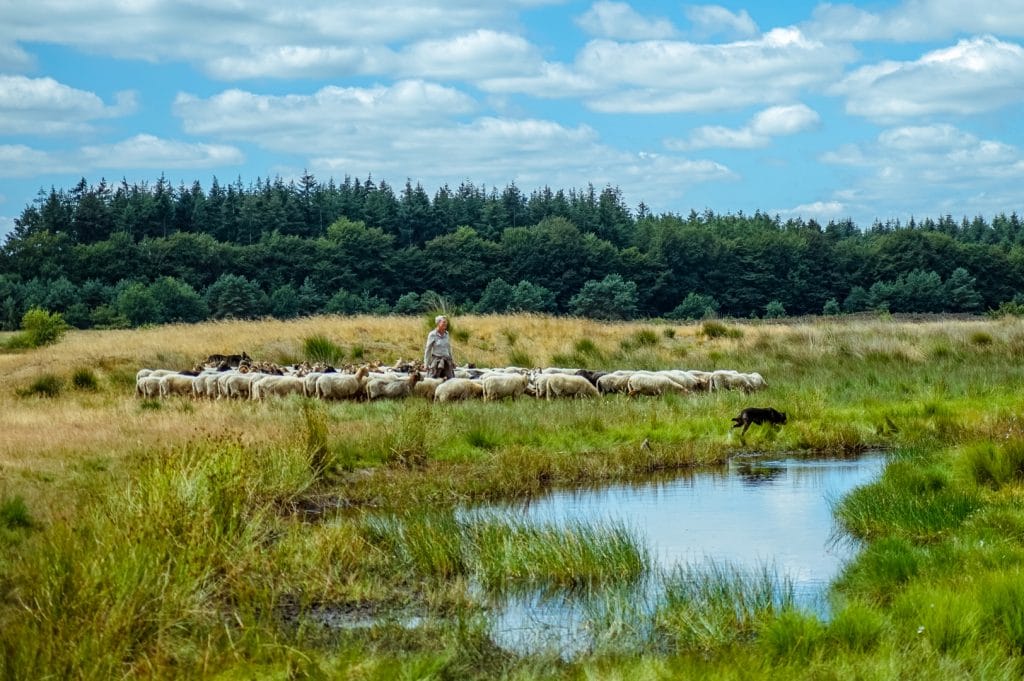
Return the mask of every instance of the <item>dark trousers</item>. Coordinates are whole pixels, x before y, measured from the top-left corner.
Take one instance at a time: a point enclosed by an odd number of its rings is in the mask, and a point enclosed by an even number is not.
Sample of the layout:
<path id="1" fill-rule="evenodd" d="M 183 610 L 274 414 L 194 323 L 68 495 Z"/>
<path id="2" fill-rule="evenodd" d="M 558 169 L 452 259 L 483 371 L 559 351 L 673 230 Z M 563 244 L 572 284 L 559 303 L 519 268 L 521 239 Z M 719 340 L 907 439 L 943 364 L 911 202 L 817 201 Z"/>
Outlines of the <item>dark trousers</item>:
<path id="1" fill-rule="evenodd" d="M 433 357 L 430 362 L 429 371 L 431 377 L 436 378 L 450 379 L 454 377 L 454 364 L 452 360 L 448 358 L 438 357 Z"/>

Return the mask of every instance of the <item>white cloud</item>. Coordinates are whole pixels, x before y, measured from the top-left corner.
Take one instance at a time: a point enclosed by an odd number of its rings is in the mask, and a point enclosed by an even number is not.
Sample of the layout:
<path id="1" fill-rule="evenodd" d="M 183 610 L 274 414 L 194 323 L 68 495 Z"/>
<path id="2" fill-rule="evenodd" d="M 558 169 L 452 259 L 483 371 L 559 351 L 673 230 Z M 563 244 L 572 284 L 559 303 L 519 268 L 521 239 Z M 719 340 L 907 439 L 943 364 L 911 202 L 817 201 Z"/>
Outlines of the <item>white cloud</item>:
<path id="1" fill-rule="evenodd" d="M 886 61 L 857 69 L 830 89 L 830 93 L 846 96 L 846 112 L 884 122 L 936 114 L 970 115 L 993 110 L 1024 100 L 1024 50 L 1019 45 L 1003 42 L 989 36 L 960 41 L 953 47 L 930 52 L 913 62 Z"/>
<path id="2" fill-rule="evenodd" d="M 687 140 L 671 139 L 665 141 L 666 147 L 673 150 L 682 150 L 712 148 L 733 148 L 748 149 L 768 146 L 774 137 L 793 135 L 817 127 L 820 123 L 820 117 L 813 109 L 802 104 L 770 107 L 755 114 L 747 125 L 741 128 L 729 128 L 721 126 L 702 126 L 695 128 Z"/>
<path id="3" fill-rule="evenodd" d="M 426 186 L 455 185 L 469 177 L 475 182 L 503 185 L 514 180 L 522 186 L 576 186 L 613 184 L 642 197 L 653 206 L 652 194 L 678 195 L 697 183 L 735 179 L 735 173 L 714 161 L 622 151 L 602 143 L 597 132 L 588 125 L 570 126 L 544 119 L 483 116 L 459 124 L 459 115 L 473 112 L 476 106 L 472 99 L 450 88 L 410 80 L 392 88 L 325 88 L 312 95 L 266 96 L 231 89 L 208 99 L 181 94 L 174 109 L 189 132 L 248 143 L 263 148 L 303 157 L 302 164 L 317 175 L 355 174 L 389 178 L 415 177 Z"/>
<path id="4" fill-rule="evenodd" d="M 516 75 L 528 69 L 533 71 L 543 63 L 536 48 L 523 38 L 507 33 L 482 29 L 443 40 L 422 41 L 402 50 L 398 70 L 413 76 L 447 79 L 452 78 L 462 78 L 473 80 Z"/>
<path id="5" fill-rule="evenodd" d="M 355 46 L 349 47 L 313 47 L 289 45 L 281 45 L 242 54 L 231 54 L 209 58 L 205 67 L 213 77 L 228 80 L 265 77 L 276 78 L 321 77 L 332 75 L 378 73 L 388 70 L 395 61 L 395 55 L 387 49 Z"/>
<path id="6" fill-rule="evenodd" d="M 237 148 L 225 145 L 184 142 L 159 138 L 152 135 L 138 134 L 126 140 L 109 145 L 91 145 L 83 147 L 80 152 L 82 160 L 92 168 L 151 168 L 155 169 L 176 168 L 205 168 L 237 165 L 244 162 L 244 155 Z"/>
<path id="7" fill-rule="evenodd" d="M 20 144 L 14 145 L 0 145 L 0 177 L 12 178 L 21 177 L 30 177 L 50 172 L 59 173 L 69 172 L 73 167 L 69 164 L 61 161 L 58 156 Z"/>
<path id="8" fill-rule="evenodd" d="M 470 0 L 384 0 L 369 3 L 337 2 L 333 0 L 294 0 L 285 5 L 264 0 L 236 0 L 226 3 L 210 3 L 199 0 L 151 0 L 147 2 L 107 2 L 100 0 L 36 0 L 30 3 L 0 3 L 0 24 L 8 41 L 50 43 L 121 58 L 194 63 L 217 78 L 280 77 L 378 73 L 392 62 L 390 44 L 437 38 L 484 29 L 502 30 L 515 22 L 517 9 L 537 2 L 477 2 Z"/>
<path id="9" fill-rule="evenodd" d="M 512 77 L 488 79 L 478 83 L 483 90 L 501 94 L 522 93 L 541 98 L 578 97 L 591 109 L 605 113 L 662 113 L 711 111 L 785 102 L 793 99 L 805 88 L 819 87 L 839 79 L 844 65 L 855 57 L 852 49 L 839 45 L 828 45 L 807 39 L 798 29 L 775 29 L 756 39 L 718 44 L 663 40 L 626 43 L 607 40 L 594 40 L 585 45 L 572 65 L 546 63 L 533 73 Z"/>
<path id="10" fill-rule="evenodd" d="M 9 72 L 26 71 L 33 67 L 35 63 L 34 58 L 17 45 L 9 42 L 0 42 L 0 72 Z"/>
<path id="11" fill-rule="evenodd" d="M 473 111 L 477 106 L 471 98 L 454 89 L 420 81 L 401 81 L 389 87 L 354 88 L 326 87 L 311 95 L 260 95 L 236 89 L 226 91 L 207 99 L 179 93 L 174 104 L 174 113 L 182 119 L 185 130 L 193 134 L 214 135 L 229 139 L 252 139 L 262 146 L 280 151 L 313 152 L 327 148 L 347 146 L 368 135 L 380 141 L 399 136 L 405 127 L 428 124 Z"/>
<path id="12" fill-rule="evenodd" d="M 633 40 L 646 40 L 671 38 L 678 32 L 669 20 L 662 18 L 646 18 L 626 3 L 602 0 L 593 4 L 587 12 L 577 18 L 576 23 L 585 31 L 591 35 L 610 39 Z"/>
<path id="13" fill-rule="evenodd" d="M 245 161 L 241 150 L 229 146 L 175 141 L 142 134 L 112 144 L 92 145 L 55 152 L 35 149 L 25 145 L 0 145 L 0 178 L 30 177 L 47 174 L 83 174 L 100 169 L 187 169 L 235 166 Z"/>
<path id="14" fill-rule="evenodd" d="M 834 200 L 827 201 L 817 201 L 798 205 L 791 208 L 776 209 L 768 212 L 785 217 L 799 217 L 806 220 L 813 219 L 822 224 L 832 220 L 840 220 L 849 216 L 847 207 L 842 202 Z"/>
<path id="15" fill-rule="evenodd" d="M 967 5 L 960 0 L 906 0 L 897 6 L 884 12 L 874 13 L 849 4 L 820 3 L 814 10 L 812 18 L 801 26 L 810 34 L 823 40 L 856 41 L 890 40 L 897 41 L 921 41 L 950 38 L 958 35 L 986 33 L 1009 36 L 1024 36 L 1024 12 L 1018 0 L 976 0 Z"/>
<path id="16" fill-rule="evenodd" d="M 1005 211 L 1019 201 L 1013 198 L 1024 178 L 1024 154 L 1016 147 L 995 140 L 986 140 L 947 124 L 897 127 L 883 131 L 872 143 L 858 145 L 846 145 L 824 155 L 822 162 L 846 169 L 851 176 L 845 199 L 876 209 L 881 206 L 891 206 L 888 215 L 934 215 L 946 212 L 963 213 L 971 208 L 989 215 Z"/>
<path id="17" fill-rule="evenodd" d="M 698 44 L 686 42 L 653 41 L 631 44 L 595 41 L 588 44 L 577 58 L 577 69 L 611 91 L 590 99 L 590 107 L 605 112 L 654 113 L 715 110 L 761 104 L 772 104 L 793 99 L 802 89 L 821 85 L 837 78 L 846 62 L 852 59 L 852 52 L 845 47 L 808 40 L 798 29 L 773 29 L 756 40 L 717 44 Z"/>
<path id="18" fill-rule="evenodd" d="M 746 10 L 735 13 L 719 5 L 695 5 L 684 8 L 685 14 L 693 25 L 698 35 L 712 35 L 722 32 L 732 35 L 741 36 L 755 36 L 758 32 L 757 25 Z"/>
<path id="19" fill-rule="evenodd" d="M 30 78 L 21 76 L 0 75 L 0 134 L 47 135 L 89 132 L 92 128 L 90 121 L 121 116 L 133 111 L 136 106 L 134 93 L 119 93 L 115 106 L 108 106 L 96 94 L 67 86 L 51 78 Z"/>

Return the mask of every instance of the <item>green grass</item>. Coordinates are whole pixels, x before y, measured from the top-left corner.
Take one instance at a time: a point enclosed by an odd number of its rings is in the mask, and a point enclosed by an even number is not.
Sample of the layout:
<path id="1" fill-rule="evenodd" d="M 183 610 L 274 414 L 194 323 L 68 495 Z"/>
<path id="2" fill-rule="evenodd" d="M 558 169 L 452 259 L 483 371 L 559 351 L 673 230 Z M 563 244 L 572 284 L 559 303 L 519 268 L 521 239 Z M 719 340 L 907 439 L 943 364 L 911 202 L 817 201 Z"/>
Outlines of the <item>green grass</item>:
<path id="1" fill-rule="evenodd" d="M 705 321 L 698 336 L 637 330 L 592 339 L 569 335 L 564 360 L 599 366 L 725 368 L 762 372 L 771 387 L 753 396 L 729 392 L 654 399 L 609 396 L 593 401 L 323 403 L 295 399 L 263 404 L 140 401 L 130 397 L 134 371 L 116 364 L 17 372 L 5 398 L 15 411 L 77 409 L 75 422 L 118 421 L 125 443 L 62 453 L 49 468 L 21 473 L 13 450 L 0 475 L 0 678 L 537 678 L 867 679 L 1018 678 L 1024 673 L 1024 431 L 1018 392 L 1024 374 L 1020 322 L 1008 318 L 975 330 L 939 330 L 922 337 L 914 327 L 881 320 L 867 331 L 842 326 L 778 328 Z M 739 572 L 726 565 L 690 567 L 664 575 L 653 571 L 640 529 L 598 521 L 564 527 L 528 524 L 514 516 L 462 516 L 462 505 L 528 499 L 554 487 L 628 480 L 638 474 L 720 464 L 736 453 L 846 457 L 877 446 L 893 453 L 882 477 L 835 502 L 837 524 L 864 545 L 834 584 L 829 619 L 795 609 L 791 585 L 772 571 Z M 585 594 L 593 645 L 571 660 L 542 652 L 521 655 L 497 649 L 486 634 L 490 606 L 511 593 Z M 791 416 L 782 429 L 752 428 L 742 441 L 729 421 L 743 406 L 776 406 Z M 316 624 L 309 615 L 327 609 L 372 616 L 368 626 L 333 629 Z M 544 359 L 520 325 L 515 334 L 497 352 Z M 651 603 L 636 594 L 648 582 L 664 587 L 664 599 Z M 154 365 L 187 364 L 190 358 L 170 347 Z M 160 434 L 145 445 L 135 442 L 140 423 Z"/>
<path id="2" fill-rule="evenodd" d="M 304 338 L 302 342 L 302 353 L 305 360 L 311 363 L 322 363 L 330 365 L 340 364 L 346 356 L 345 349 L 324 335 L 318 334 Z"/>
<path id="3" fill-rule="evenodd" d="M 45 374 L 33 380 L 28 386 L 17 390 L 17 395 L 21 397 L 32 397 L 55 398 L 59 396 L 64 390 L 64 380 L 59 376 L 52 374 Z"/>

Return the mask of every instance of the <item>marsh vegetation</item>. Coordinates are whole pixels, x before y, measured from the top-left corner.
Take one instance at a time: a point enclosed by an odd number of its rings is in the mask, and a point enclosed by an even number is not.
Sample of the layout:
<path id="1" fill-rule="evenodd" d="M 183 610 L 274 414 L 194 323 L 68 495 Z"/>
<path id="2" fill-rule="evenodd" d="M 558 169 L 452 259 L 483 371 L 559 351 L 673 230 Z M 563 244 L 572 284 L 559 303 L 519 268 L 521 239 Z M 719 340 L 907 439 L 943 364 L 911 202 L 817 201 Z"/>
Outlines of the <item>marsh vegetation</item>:
<path id="1" fill-rule="evenodd" d="M 640 399 L 612 396 L 596 401 L 322 403 L 292 397 L 260 403 L 137 400 L 132 391 L 140 367 L 186 368 L 212 352 L 240 352 L 283 363 L 306 359 L 305 353 L 390 360 L 417 356 L 429 322 L 418 318 L 320 317 L 290 321 L 228 322 L 110 331 L 71 331 L 54 346 L 0 353 L 0 676 L 7 678 L 207 677 L 327 678 L 1019 678 L 1024 671 L 1024 424 L 1020 412 L 1024 324 L 1016 319 L 907 322 L 886 318 L 694 325 L 653 323 L 600 324 L 576 319 L 489 316 L 458 318 L 460 360 L 501 367 L 528 355 L 536 364 L 578 364 L 593 368 L 731 368 L 762 373 L 770 387 L 752 398 L 736 392 Z M 621 482 L 641 473 L 682 471 L 756 453 L 849 458 L 880 447 L 890 455 L 880 479 L 836 501 L 837 523 L 865 546 L 833 584 L 829 618 L 801 607 L 777 576 L 719 566 L 657 572 L 642 534 L 616 523 L 527 524 L 514 517 L 466 517 L 457 511 L 468 504 L 522 500 L 561 486 Z M 592 645 L 575 656 L 509 651 L 489 636 L 488 617 L 495 598 L 516 592 L 601 593 Z M 752 427 L 742 440 L 729 420 L 752 400 L 790 414 L 783 428 Z M 639 612 L 629 589 L 649 578 L 663 581 L 664 600 Z M 325 626 L 324 613 L 366 626 Z"/>

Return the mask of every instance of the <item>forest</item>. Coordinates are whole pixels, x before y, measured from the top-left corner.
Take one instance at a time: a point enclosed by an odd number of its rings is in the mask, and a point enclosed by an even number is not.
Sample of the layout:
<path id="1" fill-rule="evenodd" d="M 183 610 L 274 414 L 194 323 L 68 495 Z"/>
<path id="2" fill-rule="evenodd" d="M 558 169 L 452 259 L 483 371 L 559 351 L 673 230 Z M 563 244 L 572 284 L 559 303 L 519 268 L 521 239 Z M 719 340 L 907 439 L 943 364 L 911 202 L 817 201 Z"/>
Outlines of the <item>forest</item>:
<path id="1" fill-rule="evenodd" d="M 1024 300 L 1024 228 L 1017 213 L 955 219 L 950 215 L 858 225 L 849 220 L 828 222 L 781 218 L 758 211 L 751 215 L 704 212 L 653 214 L 644 203 L 630 209 L 618 188 L 536 189 L 527 194 L 513 183 L 500 190 L 467 182 L 429 194 L 410 180 L 400 189 L 372 178 L 320 181 L 307 172 L 297 182 L 274 178 L 223 185 L 214 177 L 207 190 L 199 182 L 175 187 L 162 176 L 154 184 L 81 180 L 74 188 L 41 189 L 36 200 L 24 208 L 0 249 L 0 329 L 16 329 L 26 311 L 38 308 L 59 314 L 76 328 L 115 328 L 224 318 L 295 317 L 324 313 L 418 314 L 425 309 L 488 313 L 531 312 L 609 319 L 797 316 L 875 311 L 895 313 L 980 313 L 997 309 L 1017 309 Z"/>

